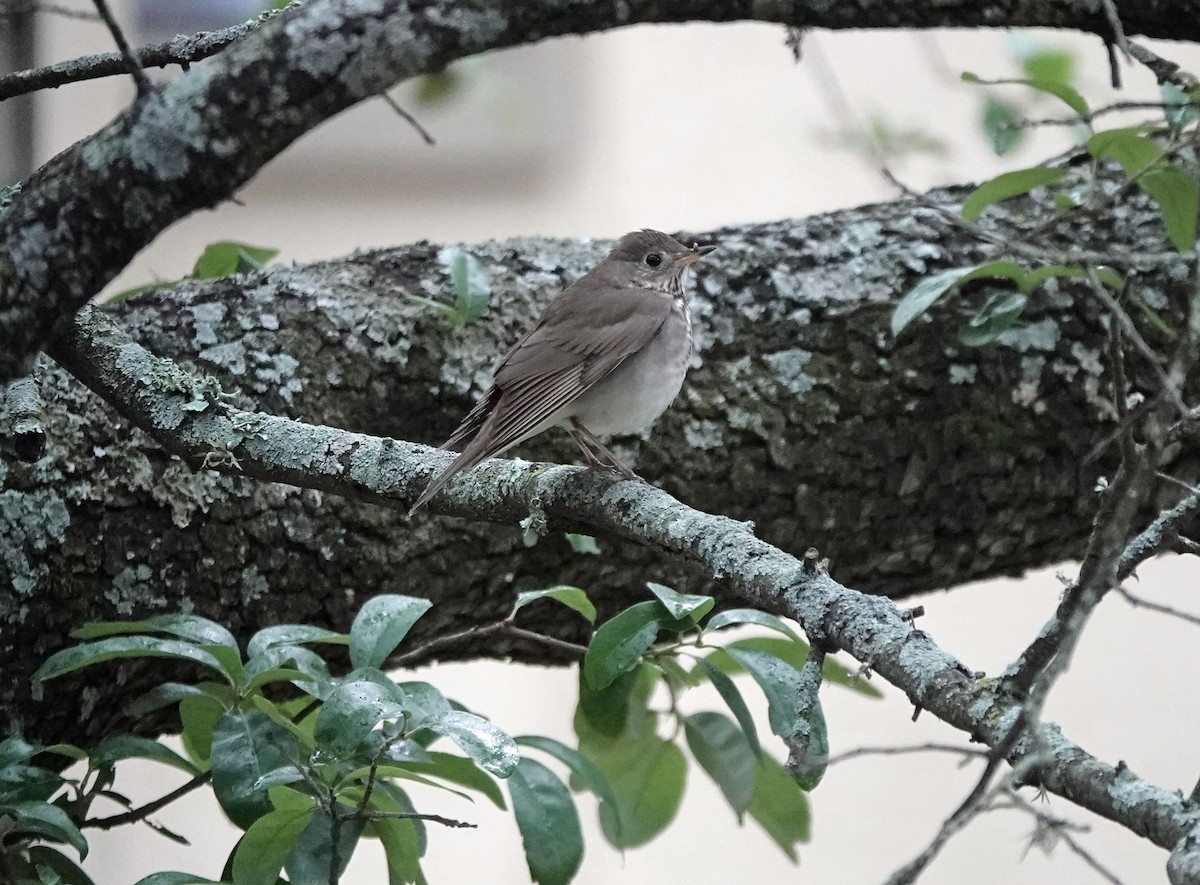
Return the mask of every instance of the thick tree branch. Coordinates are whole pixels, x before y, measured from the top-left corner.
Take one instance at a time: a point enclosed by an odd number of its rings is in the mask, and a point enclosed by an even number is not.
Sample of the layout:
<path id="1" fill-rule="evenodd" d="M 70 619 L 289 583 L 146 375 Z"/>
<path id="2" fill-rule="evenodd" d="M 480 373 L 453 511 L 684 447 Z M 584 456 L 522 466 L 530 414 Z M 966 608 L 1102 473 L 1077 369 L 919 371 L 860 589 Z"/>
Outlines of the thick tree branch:
<path id="1" fill-rule="evenodd" d="M 1001 693 L 997 682 L 979 679 L 924 632 L 913 630 L 893 602 L 856 592 L 837 583 L 810 557 L 800 560 L 756 538 L 750 525 L 691 509 L 656 488 L 574 468 L 493 460 L 451 482 L 429 505 L 432 511 L 510 524 L 529 517 L 534 531 L 581 531 L 623 537 L 699 565 L 743 601 L 797 620 L 814 645 L 844 650 L 905 692 L 912 702 L 985 744 L 1001 747 L 1007 761 L 1028 767 L 1027 778 L 1172 850 L 1200 819 L 1200 809 L 1189 807 L 1180 796 L 1099 761 L 1065 738 L 1053 723 L 1042 722 L 1034 729 L 1013 728 L 1024 714 L 1019 703 Z M 280 479 L 401 509 L 409 506 L 432 473 L 448 461 L 448 453 L 430 459 L 421 446 L 243 412 L 223 402 L 215 383 L 196 380 L 141 348 L 98 311 L 88 310 L 53 344 L 55 358 L 90 378 L 107 400 L 150 433 L 175 446 L 181 454 L 221 472 Z"/>
<path id="2" fill-rule="evenodd" d="M 133 106 L 97 134 L 67 149 L 29 179 L 0 222 L 0 383 L 24 373 L 57 322 L 75 312 L 166 226 L 195 210 L 227 199 L 267 162 L 307 130 L 359 100 L 376 95 L 402 79 L 442 69 L 450 61 L 476 53 L 567 34 L 583 34 L 641 22 L 760 20 L 800 27 L 855 28 L 921 28 L 941 26 L 1069 27 L 1106 34 L 1108 25 L 1101 11 L 1084 0 L 1052 4 L 951 2 L 931 8 L 921 4 L 830 4 L 649 0 L 617 4 L 563 4 L 554 0 L 511 4 L 495 0 L 464 7 L 451 2 L 379 4 L 365 0 L 330 0 L 291 8 L 226 49 L 201 70 L 188 71 L 159 92 Z M 1191 36 L 1184 23 L 1200 21 L 1200 10 L 1192 0 L 1143 4 L 1125 20 L 1126 31 L 1178 39 Z"/>
<path id="3" fill-rule="evenodd" d="M 18 71 L 0 76 L 0 101 L 45 89 L 57 88 L 64 85 L 128 73 L 128 62 L 120 51 L 96 54 L 23 71 Z M 214 55 L 252 31 L 263 22 L 281 13 L 278 9 L 261 13 L 258 18 L 220 30 L 201 32 L 188 36 L 180 35 L 167 42 L 139 47 L 131 54 L 142 68 L 160 68 L 176 65 L 186 68 L 191 64 Z"/>

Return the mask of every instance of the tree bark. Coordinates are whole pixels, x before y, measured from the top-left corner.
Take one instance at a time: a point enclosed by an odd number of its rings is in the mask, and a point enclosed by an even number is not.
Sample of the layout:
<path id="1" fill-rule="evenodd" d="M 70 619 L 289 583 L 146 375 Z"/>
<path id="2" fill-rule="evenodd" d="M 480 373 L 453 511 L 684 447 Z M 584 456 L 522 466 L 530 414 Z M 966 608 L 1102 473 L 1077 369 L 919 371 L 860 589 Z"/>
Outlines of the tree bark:
<path id="1" fill-rule="evenodd" d="M 449 62 L 476 53 L 568 34 L 585 34 L 636 23 L 698 21 L 768 21 L 800 28 L 1064 27 L 1113 36 L 1101 4 L 1079 0 L 1033 3 L 1016 2 L 876 3 L 644 0 L 623 3 L 479 2 L 466 7 L 452 1 L 378 3 L 373 0 L 331 0 L 299 6 L 269 20 L 212 59 L 137 101 L 105 128 L 65 150 L 22 184 L 0 219 L 0 384 L 21 375 L 54 329 L 104 287 L 136 253 L 173 221 L 230 197 L 265 164 L 299 136 L 340 111 L 407 78 L 441 70 Z M 1122 10 L 1126 33 L 1195 40 L 1200 6 L 1195 0 L 1159 0 Z"/>
<path id="2" fill-rule="evenodd" d="M 1039 299 L 1026 327 L 983 349 L 959 346 L 960 309 L 941 306 L 895 340 L 888 329 L 896 294 L 927 274 L 983 259 L 981 246 L 929 209 L 904 201 L 774 224 L 679 235 L 720 244 L 693 282 L 697 350 L 684 392 L 648 438 L 624 440 L 618 450 L 640 474 L 692 506 L 755 523 L 759 537 L 796 556 L 815 545 L 845 584 L 893 597 L 1052 563 L 1079 555 L 1090 528 L 1094 482 L 1113 462 L 1103 443 L 1113 427 L 1100 312 L 1070 287 Z M 83 726 L 68 708 L 31 701 L 27 675 L 83 621 L 183 608 L 226 622 L 243 638 L 266 623 L 311 622 L 344 629 L 361 601 L 379 592 L 410 593 L 435 601 L 418 640 L 503 618 L 517 590 L 567 582 L 586 587 L 608 613 L 640 597 L 645 579 L 729 595 L 729 582 L 626 541 L 601 536 L 602 556 L 575 554 L 559 533 L 526 548 L 522 528 L 421 514 L 411 521 L 374 503 L 188 467 L 118 415 L 65 371 L 46 362 L 38 371 L 48 449 L 38 462 L 0 461 L 0 604 L 4 705 L 10 721 L 47 739 L 96 735 L 111 727 L 133 685 L 86 675 L 94 710 Z M 163 289 L 112 306 L 108 313 L 153 353 L 213 379 L 240 407 L 384 437 L 439 442 L 468 409 L 496 358 L 556 292 L 603 256 L 605 243 L 518 240 L 469 246 L 490 277 L 491 309 L 460 331 L 420 298 L 448 301 L 449 282 L 437 248 L 424 243 L 335 262 Z M 1138 285 L 1176 323 L 1187 295 L 1169 266 L 1143 274 Z M 438 648 L 444 657 L 507 656 L 551 663 L 547 649 L 503 640 Z M 1157 218 L 1145 207 L 1125 215 L 1112 235 L 1134 252 L 1157 247 Z M 529 612 L 532 627 L 579 640 L 580 625 L 550 608 Z M 520 453 L 571 463 L 572 445 L 551 432 Z M 86 358 L 71 369 L 92 386 L 120 385 Z M 1012 210 L 1034 225 L 1041 209 L 1029 202 Z M 952 305 L 987 298 L 984 288 L 950 299 Z"/>

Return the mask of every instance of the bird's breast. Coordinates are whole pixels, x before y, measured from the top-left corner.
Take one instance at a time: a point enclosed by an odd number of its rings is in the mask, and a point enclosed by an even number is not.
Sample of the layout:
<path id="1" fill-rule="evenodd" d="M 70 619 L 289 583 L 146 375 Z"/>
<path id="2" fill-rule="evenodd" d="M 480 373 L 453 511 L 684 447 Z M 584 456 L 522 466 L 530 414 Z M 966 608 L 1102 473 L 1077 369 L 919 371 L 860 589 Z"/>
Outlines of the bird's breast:
<path id="1" fill-rule="evenodd" d="M 685 298 L 676 298 L 666 321 L 646 346 L 620 363 L 609 375 L 599 381 L 574 403 L 571 416 L 578 418 L 594 435 L 603 436 L 635 432 L 648 426 L 663 413 L 675 398 L 681 388 L 691 355 L 692 337 L 690 312 Z"/>

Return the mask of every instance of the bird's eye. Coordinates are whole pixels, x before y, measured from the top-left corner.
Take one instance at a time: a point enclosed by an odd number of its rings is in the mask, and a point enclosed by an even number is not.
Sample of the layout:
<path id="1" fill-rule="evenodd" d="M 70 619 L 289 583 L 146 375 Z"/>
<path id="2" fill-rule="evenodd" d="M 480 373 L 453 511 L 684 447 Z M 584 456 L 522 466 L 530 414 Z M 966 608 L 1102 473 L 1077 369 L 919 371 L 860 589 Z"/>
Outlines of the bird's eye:
<path id="1" fill-rule="evenodd" d="M 652 268 L 656 268 L 660 266 L 663 260 L 661 254 L 652 252 L 647 255 L 644 260 L 647 265 Z"/>

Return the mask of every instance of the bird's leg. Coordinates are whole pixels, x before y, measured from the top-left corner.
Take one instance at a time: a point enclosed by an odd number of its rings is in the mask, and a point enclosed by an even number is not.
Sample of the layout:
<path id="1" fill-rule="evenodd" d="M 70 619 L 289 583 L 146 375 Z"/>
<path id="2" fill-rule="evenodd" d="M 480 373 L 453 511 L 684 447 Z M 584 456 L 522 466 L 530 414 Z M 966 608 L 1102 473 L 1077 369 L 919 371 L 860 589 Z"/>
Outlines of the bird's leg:
<path id="1" fill-rule="evenodd" d="M 611 466 L 629 480 L 641 479 L 600 441 L 579 419 L 572 416 L 570 433 L 584 452 L 589 462 L 589 468 L 607 466 L 597 458 L 593 449 L 607 458 Z"/>
<path id="2" fill-rule="evenodd" d="M 584 438 L 572 427 L 567 429 L 568 433 L 578 446 L 584 456 L 588 470 L 601 469 L 607 469 L 609 465 L 600 460 L 589 446 Z"/>

